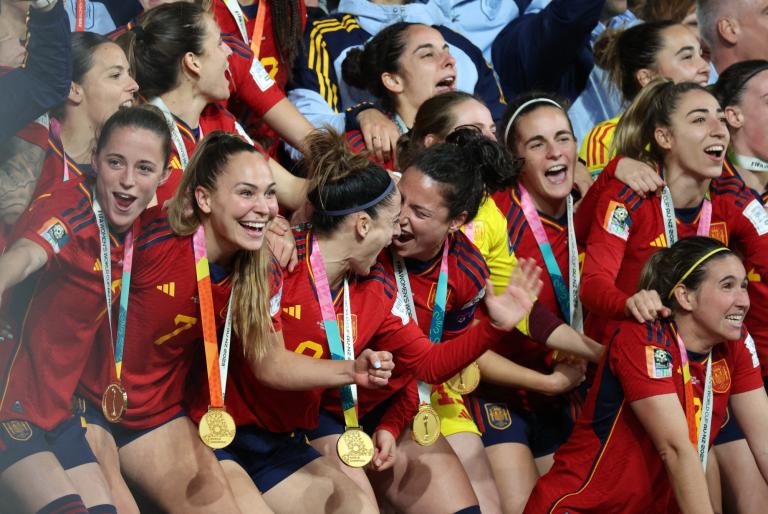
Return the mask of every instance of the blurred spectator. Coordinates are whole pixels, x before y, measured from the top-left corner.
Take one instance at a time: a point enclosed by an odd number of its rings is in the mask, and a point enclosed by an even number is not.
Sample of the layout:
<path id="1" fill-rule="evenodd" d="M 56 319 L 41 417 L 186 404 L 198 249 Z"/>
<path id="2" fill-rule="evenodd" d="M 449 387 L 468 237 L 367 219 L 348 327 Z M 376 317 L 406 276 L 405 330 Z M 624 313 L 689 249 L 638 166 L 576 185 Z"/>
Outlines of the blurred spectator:
<path id="1" fill-rule="evenodd" d="M 712 61 L 718 72 L 722 72 L 736 62 L 755 59 L 768 59 L 768 16 L 764 3 L 756 0 L 697 0 L 697 14 L 701 36 L 710 50 Z"/>
<path id="2" fill-rule="evenodd" d="M 144 7 L 151 6 L 158 2 L 154 0 L 61 0 L 65 2 L 70 25 L 70 30 L 80 32 L 85 31 L 98 33 L 104 35 L 109 33 L 138 15 Z"/>

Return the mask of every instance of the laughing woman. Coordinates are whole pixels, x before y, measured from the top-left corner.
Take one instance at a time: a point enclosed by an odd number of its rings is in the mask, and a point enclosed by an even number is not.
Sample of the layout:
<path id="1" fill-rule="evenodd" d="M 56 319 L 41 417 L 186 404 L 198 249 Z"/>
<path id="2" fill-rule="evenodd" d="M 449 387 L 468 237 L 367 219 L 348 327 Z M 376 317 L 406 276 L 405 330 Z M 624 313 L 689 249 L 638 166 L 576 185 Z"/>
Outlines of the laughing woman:
<path id="1" fill-rule="evenodd" d="M 537 482 L 525 511 L 530 514 L 577 512 L 683 512 L 712 513 L 704 472 L 708 450 L 726 416 L 728 402 L 744 430 L 763 477 L 768 477 L 768 463 L 764 433 L 768 428 L 768 400 L 762 386 L 754 344 L 744 330 L 743 321 L 749 306 L 746 272 L 739 258 L 717 240 L 691 236 L 657 252 L 645 265 L 639 287 L 657 292 L 670 317 L 640 324 L 628 319 L 616 324 L 582 414 L 569 441 L 556 452 L 554 468 Z"/>

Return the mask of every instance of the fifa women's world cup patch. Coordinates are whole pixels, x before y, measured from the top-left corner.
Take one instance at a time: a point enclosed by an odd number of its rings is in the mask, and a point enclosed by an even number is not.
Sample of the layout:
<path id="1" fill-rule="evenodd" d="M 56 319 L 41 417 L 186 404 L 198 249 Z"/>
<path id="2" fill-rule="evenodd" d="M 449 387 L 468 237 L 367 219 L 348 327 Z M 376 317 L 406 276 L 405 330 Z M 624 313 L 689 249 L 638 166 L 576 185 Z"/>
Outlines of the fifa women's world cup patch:
<path id="1" fill-rule="evenodd" d="M 41 237 L 49 243 L 54 252 L 58 254 L 69 239 L 65 224 L 56 218 L 51 218 L 43 224 L 38 233 Z"/>
<path id="2" fill-rule="evenodd" d="M 648 376 L 655 379 L 668 378 L 672 378 L 672 358 L 670 352 L 661 348 L 653 346 L 646 346 L 646 364 Z"/>
<path id="3" fill-rule="evenodd" d="M 615 201 L 611 201 L 605 215 L 603 227 L 606 231 L 624 240 L 627 240 L 629 235 L 629 230 L 632 223 L 627 209 L 624 204 Z"/>

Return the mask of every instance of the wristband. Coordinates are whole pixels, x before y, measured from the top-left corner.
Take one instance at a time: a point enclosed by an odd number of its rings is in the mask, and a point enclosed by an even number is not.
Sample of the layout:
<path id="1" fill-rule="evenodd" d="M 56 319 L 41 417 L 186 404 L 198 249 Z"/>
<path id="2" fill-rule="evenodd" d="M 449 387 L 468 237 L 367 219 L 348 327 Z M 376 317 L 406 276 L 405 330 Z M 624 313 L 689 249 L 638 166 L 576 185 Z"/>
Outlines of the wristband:
<path id="1" fill-rule="evenodd" d="M 364 101 L 348 108 L 345 112 L 345 131 L 360 130 L 360 126 L 357 117 L 362 111 L 373 108 L 376 108 L 372 102 Z"/>

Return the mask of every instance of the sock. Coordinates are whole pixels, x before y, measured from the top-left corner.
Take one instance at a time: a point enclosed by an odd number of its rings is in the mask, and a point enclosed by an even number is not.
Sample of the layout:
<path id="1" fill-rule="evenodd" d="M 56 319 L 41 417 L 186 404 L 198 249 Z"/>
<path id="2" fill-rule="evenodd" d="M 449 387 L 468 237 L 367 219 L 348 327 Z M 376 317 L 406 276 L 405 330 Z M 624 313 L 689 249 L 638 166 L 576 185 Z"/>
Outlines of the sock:
<path id="1" fill-rule="evenodd" d="M 76 494 L 71 494 L 59 498 L 50 503 L 38 511 L 37 514 L 89 514 L 80 496 Z"/>

